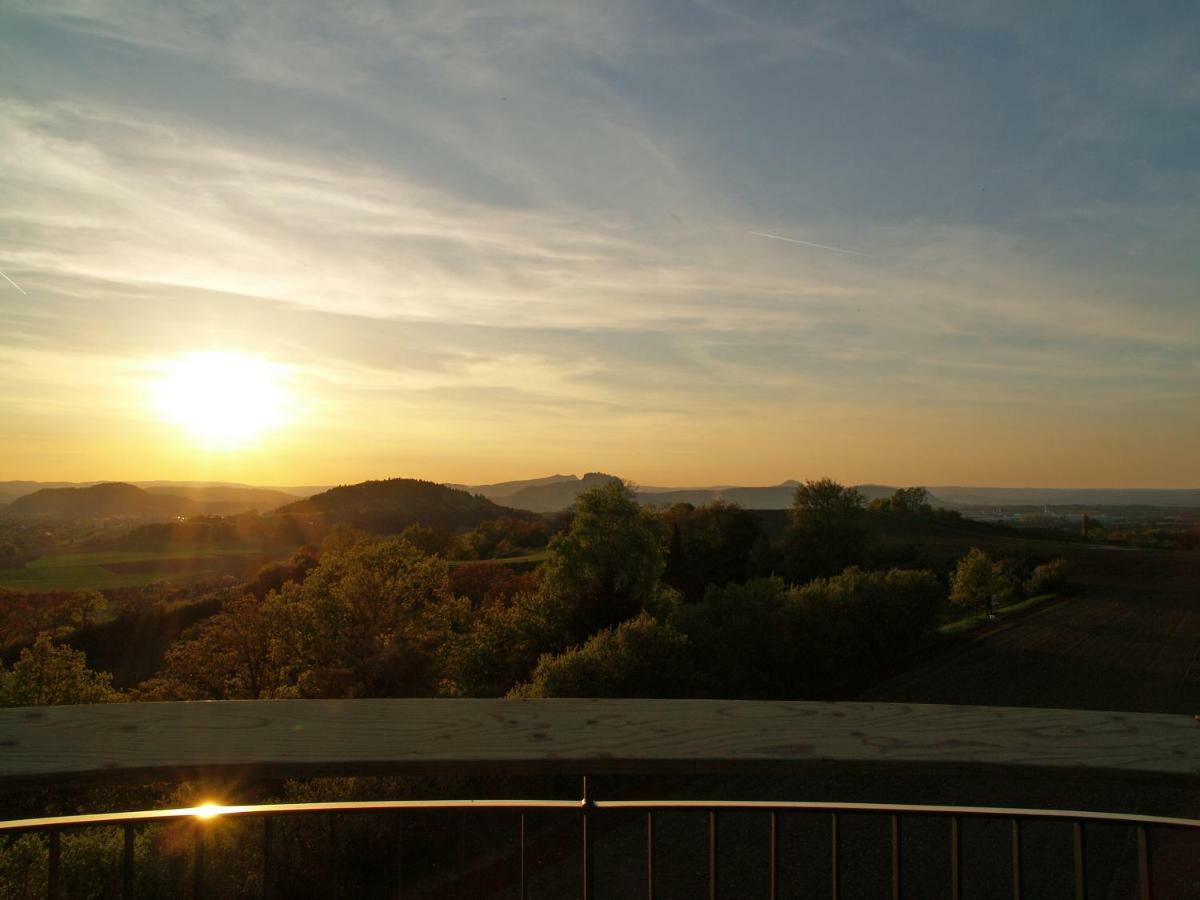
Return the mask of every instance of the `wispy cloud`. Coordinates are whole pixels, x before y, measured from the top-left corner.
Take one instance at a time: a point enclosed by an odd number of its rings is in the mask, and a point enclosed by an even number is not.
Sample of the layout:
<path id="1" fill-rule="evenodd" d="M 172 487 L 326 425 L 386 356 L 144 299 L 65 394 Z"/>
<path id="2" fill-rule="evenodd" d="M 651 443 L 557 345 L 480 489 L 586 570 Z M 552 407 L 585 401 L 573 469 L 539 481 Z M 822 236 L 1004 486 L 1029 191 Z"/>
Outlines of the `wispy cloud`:
<path id="1" fill-rule="evenodd" d="M 318 408 L 396 440 L 404 421 L 514 421 L 529 435 L 544 421 L 561 449 L 583 439 L 567 422 L 582 409 L 614 440 L 668 419 L 677 426 L 679 454 L 740 423 L 835 415 L 870 420 L 892 409 L 965 410 L 976 404 L 1009 421 L 1014 401 L 1029 409 L 1177 403 L 1195 385 L 1200 313 L 1193 303 L 1195 216 L 1180 199 L 1195 195 L 1196 167 L 1181 150 L 1176 127 L 1118 128 L 1167 77 L 1146 56 L 1128 51 L 1112 74 L 1053 32 L 1034 34 L 999 4 L 976 4 L 953 15 L 921 3 L 889 31 L 871 6 L 754 11 L 706 0 L 681 11 L 653 4 L 369 2 L 335 10 L 316 4 L 31 0 L 6 7 L 0 91 L 0 266 L 38 299 L 0 294 L 0 402 L 23 413 L 106 402 L 103 389 L 79 398 L 36 374 L 44 364 L 78 376 L 90 359 L 123 402 L 140 361 L 200 343 L 240 343 L 287 360 Z M 1029 75 L 1006 46 L 960 59 L 947 33 L 998 32 L 1033 58 L 1062 60 Z M 1187 66 L 1186 42 L 1174 44 L 1163 65 L 1178 76 Z M 821 250 L 791 253 L 774 241 Z"/>
<path id="2" fill-rule="evenodd" d="M 2 271 L 0 271 L 0 275 L 10 284 L 20 292 L 21 294 L 26 295 L 26 292 L 10 277 Z"/>
<path id="3" fill-rule="evenodd" d="M 749 234 L 761 237 L 793 243 L 849 255 L 862 256 L 868 255 L 858 251 L 850 250 L 784 236 L 770 233 L 755 231 L 748 231 Z"/>

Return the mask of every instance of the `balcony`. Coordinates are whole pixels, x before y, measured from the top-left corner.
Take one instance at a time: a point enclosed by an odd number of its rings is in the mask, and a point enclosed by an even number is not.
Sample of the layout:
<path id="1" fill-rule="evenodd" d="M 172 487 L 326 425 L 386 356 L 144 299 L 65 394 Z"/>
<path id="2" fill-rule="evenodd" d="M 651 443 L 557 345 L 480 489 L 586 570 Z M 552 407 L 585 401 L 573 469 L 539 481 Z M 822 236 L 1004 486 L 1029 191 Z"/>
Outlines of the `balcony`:
<path id="1" fill-rule="evenodd" d="M 7 840 L 31 832 L 41 844 L 47 896 L 64 896 L 64 844 L 88 829 L 113 833 L 112 895 L 146 895 L 142 869 L 157 862 L 150 850 L 172 847 L 178 896 L 295 896 L 300 870 L 308 896 L 796 896 L 800 887 L 831 897 L 1200 897 L 1200 724 L 1187 716 L 1044 709 L 856 703 L 665 700 L 315 700 L 121 704 L 0 710 L 0 779 L 8 799 L 148 783 L 198 782 L 212 790 L 212 805 L 9 819 L 0 823 Z M 285 779 L 399 775 L 422 785 L 422 797 L 239 804 L 238 800 Z M 155 829 L 174 829 L 172 842 L 145 843 Z M 491 787 L 468 795 L 452 792 L 460 783 Z M 496 795 L 512 785 L 524 792 Z"/>

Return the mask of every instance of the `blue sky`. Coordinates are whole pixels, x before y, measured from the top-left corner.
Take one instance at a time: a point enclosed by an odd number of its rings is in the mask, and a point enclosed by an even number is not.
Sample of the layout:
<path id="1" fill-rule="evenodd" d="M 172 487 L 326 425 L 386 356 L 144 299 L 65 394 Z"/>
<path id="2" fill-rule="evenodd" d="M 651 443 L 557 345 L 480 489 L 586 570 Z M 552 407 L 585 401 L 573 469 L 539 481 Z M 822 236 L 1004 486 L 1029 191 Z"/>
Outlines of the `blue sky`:
<path id="1" fill-rule="evenodd" d="M 0 268 L 26 291 L 0 287 L 0 478 L 216 477 L 277 483 L 410 475 L 469 482 L 601 468 L 649 483 L 764 482 L 828 474 L 851 482 L 1195 486 L 1200 424 L 1200 9 L 1193 4 L 1005 3 L 360 3 L 346 4 L 9 0 L 0 18 Z M 297 405 L 292 425 L 233 455 L 192 447 L 146 403 L 146 382 L 171 357 L 212 348 L 256 355 L 282 367 Z M 754 235 L 754 231 L 855 251 L 853 255 Z"/>

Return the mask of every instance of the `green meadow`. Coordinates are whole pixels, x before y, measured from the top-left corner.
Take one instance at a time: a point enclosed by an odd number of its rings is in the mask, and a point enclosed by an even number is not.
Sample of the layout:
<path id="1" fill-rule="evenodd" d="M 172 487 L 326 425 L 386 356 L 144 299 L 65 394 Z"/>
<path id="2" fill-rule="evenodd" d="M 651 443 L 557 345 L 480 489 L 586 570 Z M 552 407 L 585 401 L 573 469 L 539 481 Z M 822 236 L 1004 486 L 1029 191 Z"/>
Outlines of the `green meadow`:
<path id="1" fill-rule="evenodd" d="M 199 550 L 193 548 L 176 550 L 101 552 L 54 554 L 41 557 L 17 568 L 0 568 L 0 587 L 30 590 L 40 590 L 132 587 L 160 581 L 183 581 L 244 569 L 252 557 L 261 556 L 260 551 L 252 549 L 206 548 Z"/>

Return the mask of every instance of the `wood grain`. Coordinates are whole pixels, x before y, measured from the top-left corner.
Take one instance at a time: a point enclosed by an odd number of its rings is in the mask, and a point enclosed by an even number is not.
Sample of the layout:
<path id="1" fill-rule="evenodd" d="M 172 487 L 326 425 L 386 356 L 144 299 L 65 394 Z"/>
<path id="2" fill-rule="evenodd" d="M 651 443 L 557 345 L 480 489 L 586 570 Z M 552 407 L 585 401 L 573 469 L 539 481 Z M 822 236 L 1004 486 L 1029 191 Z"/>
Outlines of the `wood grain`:
<path id="1" fill-rule="evenodd" d="M 385 700 L 231 701 L 200 703 L 146 703 L 0 709 L 0 786 L 160 778 L 173 779 L 233 772 L 263 777 L 435 772 L 586 773 L 828 771 L 1010 767 L 1044 775 L 1054 771 L 1105 776 L 1195 779 L 1200 773 L 1200 725 L 1188 716 L 1050 709 L 863 703 L 660 700 Z"/>

